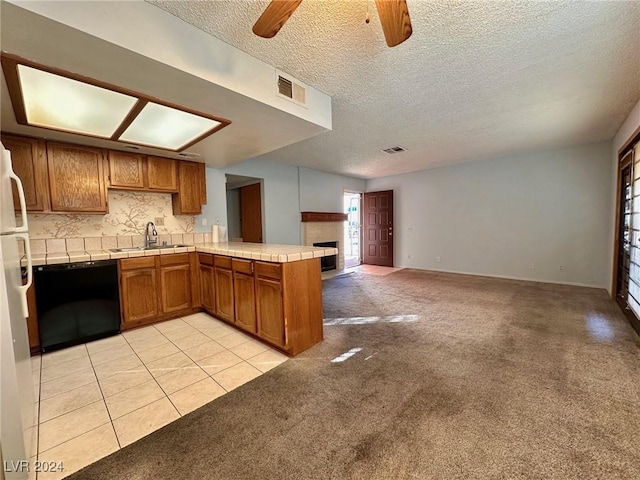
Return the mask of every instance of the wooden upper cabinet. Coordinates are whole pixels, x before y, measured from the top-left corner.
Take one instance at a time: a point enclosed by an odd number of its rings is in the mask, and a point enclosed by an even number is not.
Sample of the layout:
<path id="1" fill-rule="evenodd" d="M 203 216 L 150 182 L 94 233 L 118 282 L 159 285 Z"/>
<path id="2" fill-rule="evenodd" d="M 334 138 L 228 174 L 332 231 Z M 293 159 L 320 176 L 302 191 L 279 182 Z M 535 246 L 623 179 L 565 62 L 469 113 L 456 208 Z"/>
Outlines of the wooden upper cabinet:
<path id="1" fill-rule="evenodd" d="M 198 163 L 199 168 L 200 172 L 199 171 L 200 183 L 200 197 L 201 205 L 207 204 L 207 200 L 206 177 L 206 168 L 204 163 Z"/>
<path id="2" fill-rule="evenodd" d="M 201 209 L 203 197 L 202 189 L 204 184 L 204 169 L 202 165 L 195 162 L 179 161 L 178 168 L 178 193 L 173 196 L 173 214 L 197 215 L 201 214 Z"/>
<path id="3" fill-rule="evenodd" d="M 107 213 L 107 197 L 104 167 L 104 152 L 100 149 L 53 142 L 47 142 L 47 161 L 52 211 L 62 212 Z"/>
<path id="4" fill-rule="evenodd" d="M 130 188 L 139 189 L 144 188 L 143 156 L 136 154 L 117 151 L 108 151 L 109 165 L 109 184 L 111 188 Z"/>
<path id="5" fill-rule="evenodd" d="M 149 156 L 147 158 L 147 174 L 148 182 L 147 186 L 151 190 L 174 192 L 178 191 L 177 166 L 178 161 L 171 159 Z"/>
<path id="6" fill-rule="evenodd" d="M 11 152 L 12 168 L 21 181 L 24 189 L 27 212 L 40 212 L 49 210 L 49 194 L 47 180 L 46 150 L 43 141 L 31 138 L 7 135 L 2 135 L 2 144 Z M 13 183 L 13 199 L 16 210 L 20 209 L 16 186 Z"/>

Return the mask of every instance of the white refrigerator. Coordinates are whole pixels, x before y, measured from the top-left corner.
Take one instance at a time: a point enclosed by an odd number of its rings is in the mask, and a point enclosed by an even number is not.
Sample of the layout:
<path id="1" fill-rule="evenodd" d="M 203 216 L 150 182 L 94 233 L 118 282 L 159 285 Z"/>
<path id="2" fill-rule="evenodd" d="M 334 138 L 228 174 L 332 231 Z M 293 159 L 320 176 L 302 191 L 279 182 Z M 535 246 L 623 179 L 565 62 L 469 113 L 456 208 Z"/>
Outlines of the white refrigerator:
<path id="1" fill-rule="evenodd" d="M 20 181 L 12 170 L 10 153 L 0 143 L 0 262 L 2 266 L 0 273 L 0 451 L 2 463 L 0 477 L 7 480 L 27 478 L 29 468 L 34 466 L 27 463 L 36 452 L 32 452 L 32 436 L 34 432 L 34 392 L 32 382 L 32 370 L 26 320 L 28 313 L 26 293 L 32 281 L 32 270 L 24 192 Z M 23 285 L 20 266 L 20 251 L 18 246 L 20 242 L 24 242 L 24 250 L 27 262 L 27 283 Z M 14 182 L 17 187 L 20 211 L 17 223 L 13 200 L 12 187 Z"/>

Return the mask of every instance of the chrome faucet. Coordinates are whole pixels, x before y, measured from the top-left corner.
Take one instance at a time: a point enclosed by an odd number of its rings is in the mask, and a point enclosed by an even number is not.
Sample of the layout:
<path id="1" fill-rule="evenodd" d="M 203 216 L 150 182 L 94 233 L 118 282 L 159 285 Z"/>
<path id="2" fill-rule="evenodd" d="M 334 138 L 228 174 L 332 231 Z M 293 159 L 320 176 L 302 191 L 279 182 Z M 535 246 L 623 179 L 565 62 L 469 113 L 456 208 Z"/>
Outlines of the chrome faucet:
<path id="1" fill-rule="evenodd" d="M 158 236 L 156 228 L 154 223 L 150 221 L 147 224 L 145 230 L 145 247 L 148 248 L 158 243 Z M 151 227 L 151 234 L 149 228 L 149 227 Z"/>

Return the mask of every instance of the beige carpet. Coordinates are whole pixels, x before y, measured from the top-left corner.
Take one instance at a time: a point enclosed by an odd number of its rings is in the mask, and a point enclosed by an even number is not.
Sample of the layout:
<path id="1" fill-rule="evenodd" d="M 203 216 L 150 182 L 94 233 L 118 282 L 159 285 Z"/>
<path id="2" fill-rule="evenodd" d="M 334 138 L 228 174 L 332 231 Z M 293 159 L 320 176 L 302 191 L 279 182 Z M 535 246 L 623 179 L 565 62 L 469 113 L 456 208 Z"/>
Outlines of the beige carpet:
<path id="1" fill-rule="evenodd" d="M 73 475 L 77 479 L 376 479 L 403 478 L 428 479 L 544 479 L 640 479 L 640 352 L 635 334 L 620 311 L 603 290 L 559 286 L 427 272 L 406 269 L 384 276 L 353 273 L 324 282 L 325 341 L 307 352 L 183 418 Z"/>

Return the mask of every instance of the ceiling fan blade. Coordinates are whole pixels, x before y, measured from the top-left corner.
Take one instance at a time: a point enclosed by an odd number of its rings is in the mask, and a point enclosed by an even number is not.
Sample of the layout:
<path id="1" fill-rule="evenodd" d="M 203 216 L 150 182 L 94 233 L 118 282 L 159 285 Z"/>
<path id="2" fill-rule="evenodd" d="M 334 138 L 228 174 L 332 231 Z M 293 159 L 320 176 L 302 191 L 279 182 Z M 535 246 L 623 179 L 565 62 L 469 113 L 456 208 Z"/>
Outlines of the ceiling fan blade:
<path id="1" fill-rule="evenodd" d="M 272 0 L 253 27 L 253 33 L 264 38 L 271 38 L 275 36 L 303 0 Z"/>
<path id="2" fill-rule="evenodd" d="M 387 44 L 390 48 L 396 46 L 408 39 L 412 33 L 412 28 L 407 5 L 406 0 L 376 0 L 376 5 Z"/>

